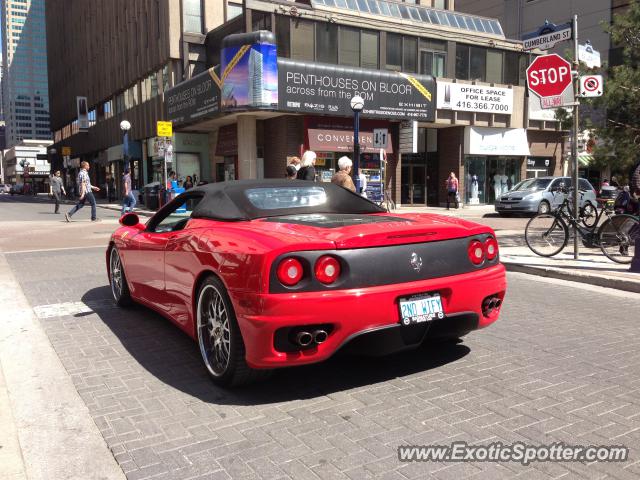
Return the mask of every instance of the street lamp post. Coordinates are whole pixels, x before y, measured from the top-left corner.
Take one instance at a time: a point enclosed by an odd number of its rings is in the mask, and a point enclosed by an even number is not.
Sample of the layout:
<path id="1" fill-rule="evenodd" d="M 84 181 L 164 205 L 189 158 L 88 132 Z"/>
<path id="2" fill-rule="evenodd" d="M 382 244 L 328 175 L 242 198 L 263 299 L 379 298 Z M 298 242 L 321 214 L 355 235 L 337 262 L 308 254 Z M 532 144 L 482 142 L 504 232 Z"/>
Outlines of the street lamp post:
<path id="1" fill-rule="evenodd" d="M 124 169 L 129 168 L 129 149 L 128 136 L 128 132 L 131 128 L 130 122 L 126 120 L 120 121 L 120 127 L 123 132 L 123 151 Z"/>
<path id="2" fill-rule="evenodd" d="M 359 174 L 360 153 L 359 130 L 359 116 L 364 107 L 364 101 L 362 97 L 358 96 L 355 96 L 351 98 L 350 104 L 351 108 L 354 113 L 354 146 L 353 173 L 356 189 L 356 193 L 361 194 L 361 184 Z"/>

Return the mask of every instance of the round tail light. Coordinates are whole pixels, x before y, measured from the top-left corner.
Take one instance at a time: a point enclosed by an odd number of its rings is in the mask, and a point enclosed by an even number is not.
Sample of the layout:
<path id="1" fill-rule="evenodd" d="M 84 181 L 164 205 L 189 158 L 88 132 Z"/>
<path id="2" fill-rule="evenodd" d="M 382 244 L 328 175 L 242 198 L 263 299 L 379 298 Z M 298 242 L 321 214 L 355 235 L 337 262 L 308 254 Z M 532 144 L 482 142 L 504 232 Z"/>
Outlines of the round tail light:
<path id="1" fill-rule="evenodd" d="M 469 258 L 474 265 L 480 265 L 484 261 L 484 257 L 485 253 L 484 250 L 483 245 L 480 241 L 476 240 L 472 240 L 468 247 L 468 254 Z"/>
<path id="2" fill-rule="evenodd" d="M 485 240 L 484 244 L 484 248 L 486 255 L 487 259 L 491 261 L 497 257 L 498 253 L 498 243 L 494 237 L 490 237 Z"/>
<path id="3" fill-rule="evenodd" d="M 296 258 L 287 258 L 280 262 L 277 269 L 277 277 L 282 284 L 288 286 L 294 286 L 302 279 L 303 273 L 303 266 Z"/>
<path id="4" fill-rule="evenodd" d="M 315 262 L 315 276 L 322 284 L 330 284 L 336 281 L 340 274 L 341 269 L 339 261 L 335 258 L 331 256 L 322 256 Z"/>

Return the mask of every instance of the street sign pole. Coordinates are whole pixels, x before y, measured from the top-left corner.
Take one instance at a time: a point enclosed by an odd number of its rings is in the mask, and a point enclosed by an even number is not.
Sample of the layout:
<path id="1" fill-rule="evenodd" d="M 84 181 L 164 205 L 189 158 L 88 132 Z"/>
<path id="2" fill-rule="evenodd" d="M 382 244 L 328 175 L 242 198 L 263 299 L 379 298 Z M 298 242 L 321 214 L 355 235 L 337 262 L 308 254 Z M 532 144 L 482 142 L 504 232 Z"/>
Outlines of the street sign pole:
<path id="1" fill-rule="evenodd" d="M 573 20 L 574 57 L 573 64 L 575 72 L 573 80 L 574 88 L 573 125 L 572 157 L 573 163 L 573 208 L 576 219 L 573 230 L 574 238 L 574 259 L 579 260 L 579 236 L 578 231 L 579 205 L 579 164 L 578 160 L 577 149 L 579 126 L 579 77 L 578 73 L 579 67 L 579 62 L 578 24 L 577 15 L 574 15 Z"/>

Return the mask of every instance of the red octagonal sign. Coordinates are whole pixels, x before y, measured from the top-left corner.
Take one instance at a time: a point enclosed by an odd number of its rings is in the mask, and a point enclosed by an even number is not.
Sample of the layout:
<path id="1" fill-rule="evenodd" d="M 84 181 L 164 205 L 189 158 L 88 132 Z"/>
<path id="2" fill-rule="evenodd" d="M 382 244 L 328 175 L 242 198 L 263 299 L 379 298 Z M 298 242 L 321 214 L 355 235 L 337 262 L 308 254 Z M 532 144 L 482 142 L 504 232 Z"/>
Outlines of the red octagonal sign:
<path id="1" fill-rule="evenodd" d="M 551 97 L 561 95 L 564 91 L 572 82 L 571 65 L 568 61 L 556 54 L 550 54 L 537 57 L 527 69 L 527 80 L 529 89 L 541 97 Z"/>

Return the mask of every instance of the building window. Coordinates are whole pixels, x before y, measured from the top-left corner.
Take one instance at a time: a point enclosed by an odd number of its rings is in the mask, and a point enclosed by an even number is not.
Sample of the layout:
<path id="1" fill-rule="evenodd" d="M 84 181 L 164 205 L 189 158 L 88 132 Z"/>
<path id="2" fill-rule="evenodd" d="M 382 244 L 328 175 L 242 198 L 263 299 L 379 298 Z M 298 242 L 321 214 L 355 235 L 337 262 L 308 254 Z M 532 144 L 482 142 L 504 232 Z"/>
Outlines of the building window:
<path id="1" fill-rule="evenodd" d="M 242 4 L 230 2 L 228 2 L 227 5 L 227 17 L 226 19 L 227 21 L 240 15 L 243 13 L 242 8 Z"/>
<path id="2" fill-rule="evenodd" d="M 252 11 L 252 20 L 253 24 L 252 27 L 252 31 L 266 30 L 270 31 L 272 30 L 271 21 L 271 13 L 256 11 Z"/>
<path id="3" fill-rule="evenodd" d="M 390 70 L 394 70 L 399 71 L 402 69 L 402 35 L 388 33 L 386 40 L 386 68 Z"/>
<path id="4" fill-rule="evenodd" d="M 490 83 L 501 83 L 503 80 L 503 52 L 495 50 L 487 50 L 486 55 L 486 81 Z"/>
<path id="5" fill-rule="evenodd" d="M 276 39 L 278 56 L 289 58 L 290 56 L 290 19 L 284 16 L 278 15 L 276 18 Z"/>
<path id="6" fill-rule="evenodd" d="M 201 0 L 182 0 L 183 14 L 183 30 L 186 32 L 202 33 L 203 30 L 202 25 L 202 5 Z"/>
<path id="7" fill-rule="evenodd" d="M 315 41 L 316 47 L 316 60 L 319 62 L 337 64 L 338 60 L 338 26 L 330 23 L 317 23 L 315 29 L 316 37 Z"/>
<path id="8" fill-rule="evenodd" d="M 360 66 L 360 30 L 355 28 L 341 27 L 340 30 L 340 58 L 339 60 L 341 65 L 354 66 Z"/>
<path id="9" fill-rule="evenodd" d="M 365 68 L 379 69 L 379 36 L 377 32 L 363 30 L 361 33 L 361 66 Z"/>
<path id="10" fill-rule="evenodd" d="M 470 47 L 470 80 L 486 81 L 487 54 L 487 50 L 483 48 L 474 47 Z"/>
<path id="11" fill-rule="evenodd" d="M 469 80 L 469 46 L 460 44 L 456 45 L 456 68 L 455 75 L 456 79 Z"/>
<path id="12" fill-rule="evenodd" d="M 405 36 L 403 39 L 403 71 L 415 73 L 417 70 L 417 38 L 413 37 L 409 37 Z"/>
<path id="13" fill-rule="evenodd" d="M 503 83 L 511 85 L 519 85 L 519 54 L 516 52 L 505 52 L 504 57 L 504 72 Z"/>
<path id="14" fill-rule="evenodd" d="M 290 35 L 291 37 L 291 58 L 295 60 L 305 60 L 314 61 L 314 22 L 306 20 L 297 19 L 292 22 Z"/>

